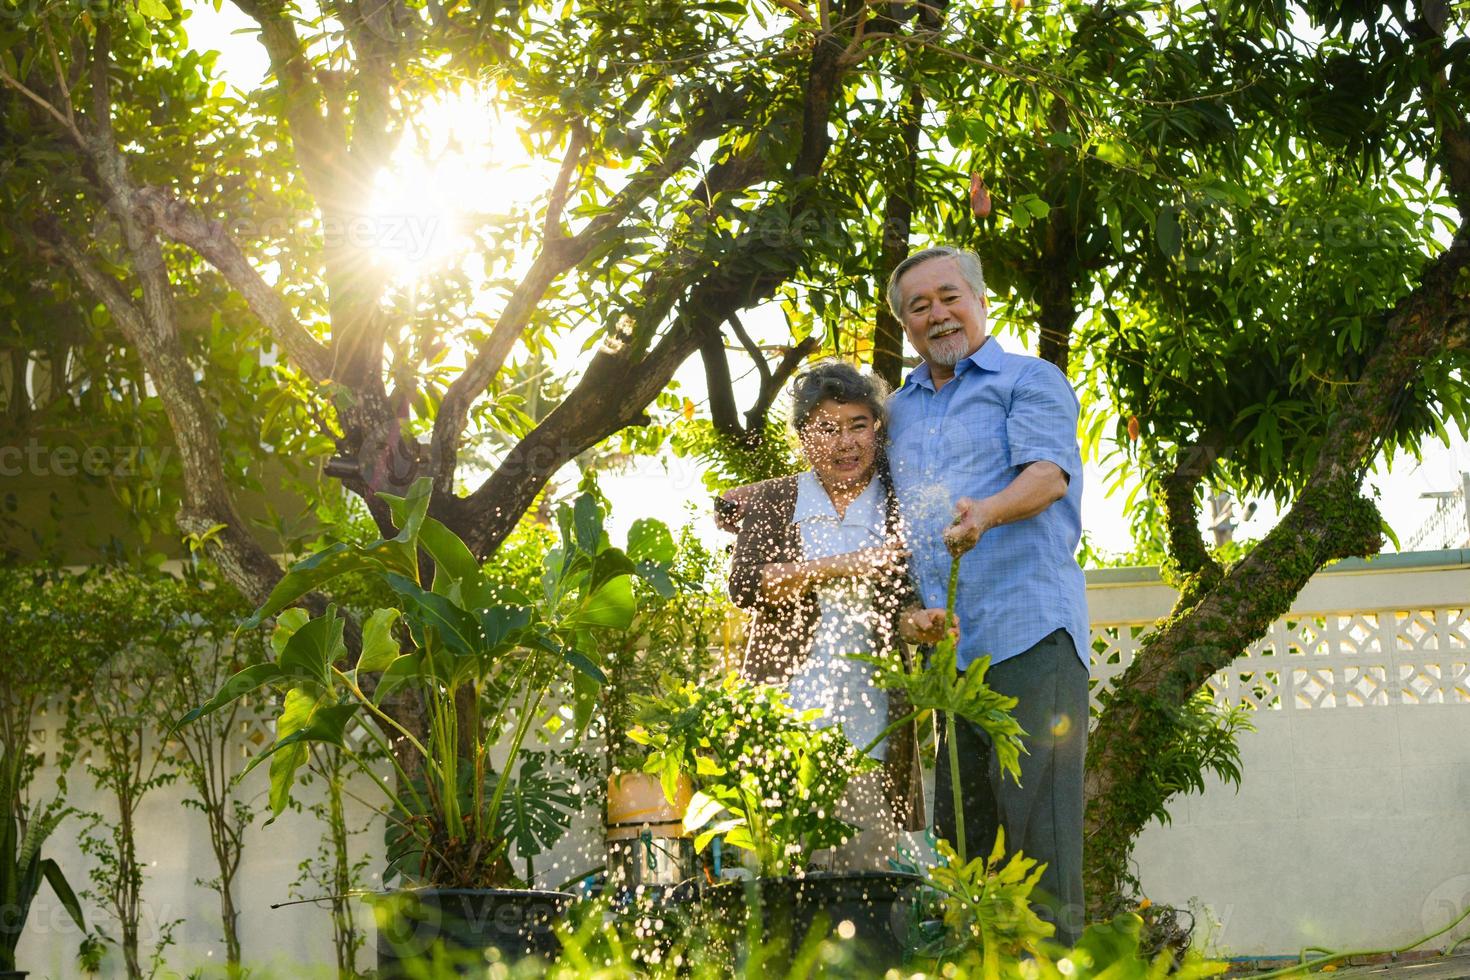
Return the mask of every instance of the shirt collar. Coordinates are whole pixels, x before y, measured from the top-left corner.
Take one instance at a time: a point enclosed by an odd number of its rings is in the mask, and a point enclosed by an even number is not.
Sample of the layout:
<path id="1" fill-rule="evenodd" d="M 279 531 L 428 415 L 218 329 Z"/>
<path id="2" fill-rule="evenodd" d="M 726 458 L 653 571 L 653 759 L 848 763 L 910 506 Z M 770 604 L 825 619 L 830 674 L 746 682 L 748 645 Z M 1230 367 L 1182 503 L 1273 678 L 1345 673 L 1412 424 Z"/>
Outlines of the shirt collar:
<path id="1" fill-rule="evenodd" d="M 798 474 L 797 494 L 792 523 L 799 524 L 812 519 L 823 519 L 844 525 L 860 525 L 882 534 L 884 524 L 881 480 L 875 475 L 861 494 L 849 504 L 840 522 L 830 497 L 813 471 L 808 470 Z"/>
<path id="2" fill-rule="evenodd" d="M 955 376 L 960 377 L 973 367 L 992 372 L 1000 371 L 1005 353 L 997 338 L 989 334 L 986 341 L 973 353 L 958 363 L 955 369 Z M 921 386 L 931 391 L 935 390 L 929 363 L 922 361 L 909 375 L 899 392 L 902 392 L 912 386 Z"/>

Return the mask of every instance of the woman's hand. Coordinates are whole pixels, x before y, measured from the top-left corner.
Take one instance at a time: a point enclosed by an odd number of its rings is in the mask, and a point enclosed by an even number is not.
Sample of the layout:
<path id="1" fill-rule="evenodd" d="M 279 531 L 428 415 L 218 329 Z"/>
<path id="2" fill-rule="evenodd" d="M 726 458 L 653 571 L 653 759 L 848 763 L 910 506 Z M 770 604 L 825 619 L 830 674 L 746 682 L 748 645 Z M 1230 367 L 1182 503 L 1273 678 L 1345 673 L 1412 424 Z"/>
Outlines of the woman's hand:
<path id="1" fill-rule="evenodd" d="M 891 543 L 819 559 L 782 563 L 770 563 L 763 566 L 761 573 L 761 591 L 768 601 L 790 601 L 823 582 L 838 578 L 868 578 L 894 575 L 900 573 L 908 556 L 907 550 L 897 544 Z"/>
<path id="2" fill-rule="evenodd" d="M 915 608 L 905 612 L 900 619 L 900 634 L 903 639 L 913 642 L 930 644 L 940 642 L 947 634 L 953 636 L 957 643 L 959 638 L 958 622 L 946 629 L 946 610 L 942 608 Z"/>
<path id="3" fill-rule="evenodd" d="M 900 573 L 909 556 L 908 550 L 895 542 L 821 559 L 818 563 L 824 565 L 825 577 L 853 577 L 857 578 L 878 577 Z"/>

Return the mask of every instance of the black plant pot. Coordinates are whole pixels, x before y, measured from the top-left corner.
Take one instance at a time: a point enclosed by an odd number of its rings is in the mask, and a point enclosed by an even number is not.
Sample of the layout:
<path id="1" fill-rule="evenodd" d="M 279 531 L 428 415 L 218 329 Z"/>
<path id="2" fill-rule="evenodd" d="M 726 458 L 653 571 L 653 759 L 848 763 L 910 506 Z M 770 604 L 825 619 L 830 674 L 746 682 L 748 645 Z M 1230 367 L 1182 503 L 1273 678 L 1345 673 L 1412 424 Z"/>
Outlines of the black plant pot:
<path id="1" fill-rule="evenodd" d="M 23 980 L 28 975 L 28 971 L 20 970 L 0 970 L 0 980 Z"/>
<path id="2" fill-rule="evenodd" d="M 443 955 L 463 973 L 482 965 L 491 957 L 510 963 L 533 955 L 551 959 L 560 949 L 553 928 L 576 898 L 565 892 L 501 889 L 426 889 L 402 890 L 377 901 L 379 977 L 386 979 L 405 977 L 405 963 L 434 956 L 436 947 L 442 947 Z"/>
<path id="3" fill-rule="evenodd" d="M 902 965 L 906 952 L 914 947 L 917 923 L 916 904 L 922 879 L 912 874 L 873 871 L 841 873 L 814 872 L 802 877 L 758 878 L 753 880 L 725 882 L 705 888 L 701 896 L 707 912 L 738 929 L 745 926 L 748 914 L 760 913 L 763 939 L 794 951 L 807 940 L 814 926 L 821 925 L 827 936 L 842 939 L 852 964 L 880 975 L 884 970 Z"/>

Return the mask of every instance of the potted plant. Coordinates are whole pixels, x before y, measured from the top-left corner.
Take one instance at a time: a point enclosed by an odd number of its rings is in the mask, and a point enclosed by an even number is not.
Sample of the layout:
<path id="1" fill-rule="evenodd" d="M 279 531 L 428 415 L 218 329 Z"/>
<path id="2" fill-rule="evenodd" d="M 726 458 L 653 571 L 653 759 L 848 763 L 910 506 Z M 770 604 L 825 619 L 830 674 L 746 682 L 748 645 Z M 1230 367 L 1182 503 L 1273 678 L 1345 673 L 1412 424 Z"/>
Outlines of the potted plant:
<path id="1" fill-rule="evenodd" d="M 557 510 L 561 544 L 548 554 L 539 592 L 534 597 L 497 581 L 449 528 L 427 516 L 430 482 L 423 478 L 402 498 L 384 495 L 400 533 L 363 545 L 337 543 L 294 565 L 244 627 L 276 617 L 276 660 L 248 667 L 227 681 L 213 698 L 181 719 L 185 724 L 265 686 L 284 691 L 273 740 L 245 770 L 269 760 L 272 819 L 287 806 L 295 776 L 314 742 L 335 746 L 366 769 L 344 733 L 355 721 L 394 767 L 396 781 L 373 778 L 385 795 L 389 843 L 386 881 L 396 876 L 408 887 L 380 905 L 380 967 L 389 975 L 437 939 L 452 947 L 499 950 L 508 956 L 555 951 L 550 923 L 573 900 L 570 894 L 532 890 L 511 864 L 511 842 L 552 840 L 567 824 L 576 797 L 544 768 L 544 753 L 526 753 L 526 740 L 554 689 L 573 673 L 577 718 L 587 719 L 603 674 L 593 661 L 598 633 L 628 627 L 634 613 L 632 578 L 664 573 L 657 563 L 637 563 L 606 542 L 600 512 L 589 495 Z M 360 652 L 350 667 L 343 618 L 333 605 L 316 617 L 288 605 L 347 573 L 367 573 L 391 588 L 395 603 L 371 612 L 362 624 Z M 386 707 L 394 695 L 416 699 L 423 711 L 423 730 L 417 732 Z"/>
<path id="2" fill-rule="evenodd" d="M 821 711 L 796 712 L 787 704 L 785 692 L 777 687 L 748 684 L 732 674 L 719 685 L 682 684 L 644 702 L 633 737 L 650 748 L 644 770 L 659 775 L 666 795 L 674 796 L 681 776 L 693 776 L 696 786 L 684 823 L 695 836 L 695 850 L 703 851 L 716 839 L 749 855 L 757 877 L 748 881 L 721 882 L 705 889 L 702 899 L 715 916 L 738 924 L 748 913 L 758 915 L 765 935 L 800 942 L 813 928 L 838 929 L 862 947 L 867 965 L 896 964 L 904 950 L 893 924 L 902 921 L 901 909 L 919 880 L 915 875 L 883 872 L 826 873 L 808 870 L 817 851 L 840 844 L 859 830 L 837 816 L 850 776 L 879 765 L 847 740 L 838 728 L 813 726 Z"/>
<path id="3" fill-rule="evenodd" d="M 42 568 L 17 568 L 0 571 L 0 602 L 6 613 L 0 620 L 0 644 L 6 651 L 5 680 L 0 685 L 0 979 L 13 980 L 26 975 L 17 969 L 16 951 L 32 905 L 45 881 L 82 934 L 86 931 L 79 902 L 57 863 L 42 855 L 46 841 L 72 809 L 63 804 L 64 777 L 57 779 L 58 795 L 43 806 L 30 801 L 28 790 L 42 760 L 31 744 L 36 713 L 50 700 L 68 696 L 91 670 L 101 644 L 88 610 L 86 578 Z"/>
<path id="4" fill-rule="evenodd" d="M 47 882 L 70 917 L 82 932 L 86 928 L 78 900 L 54 859 L 41 857 L 43 845 L 56 827 L 71 811 L 57 800 L 25 815 L 20 804 L 22 786 L 27 777 L 28 761 L 25 755 L 6 746 L 0 761 L 0 913 L 0 980 L 21 980 L 27 971 L 17 970 L 16 951 L 30 908 L 43 882 Z"/>
<path id="5" fill-rule="evenodd" d="M 664 523 L 644 518 L 630 527 L 626 549 L 630 559 L 669 569 L 666 577 L 651 575 L 633 582 L 638 612 L 627 630 L 605 630 L 599 640 L 599 664 L 608 678 L 598 691 L 595 730 L 602 736 L 607 792 L 605 813 L 607 886 L 617 908 L 641 903 L 628 901 L 633 895 L 660 909 L 665 899 L 683 892 L 676 887 L 697 873 L 692 843 L 683 826 L 684 811 L 693 793 L 693 783 L 685 776 L 674 795 L 666 798 L 658 775 L 644 772 L 647 750 L 628 735 L 636 722 L 636 699 L 664 683 L 708 680 L 716 675 L 711 638 L 724 613 L 723 597 L 714 583 L 721 578 L 718 560 L 687 528 L 677 540 Z"/>

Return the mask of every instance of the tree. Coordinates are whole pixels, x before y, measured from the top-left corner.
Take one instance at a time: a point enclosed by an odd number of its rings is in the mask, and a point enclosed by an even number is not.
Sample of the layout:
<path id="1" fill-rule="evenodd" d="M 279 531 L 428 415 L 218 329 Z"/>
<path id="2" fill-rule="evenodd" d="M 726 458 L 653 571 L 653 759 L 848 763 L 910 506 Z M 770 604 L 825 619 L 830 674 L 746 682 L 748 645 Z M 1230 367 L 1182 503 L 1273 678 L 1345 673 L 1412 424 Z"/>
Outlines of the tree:
<path id="1" fill-rule="evenodd" d="M 46 267 L 51 301 L 75 314 L 97 372 L 142 371 L 177 449 L 177 528 L 195 537 L 249 601 L 260 602 L 282 570 L 240 518 L 235 491 L 287 457 L 315 460 L 392 532 L 380 490 L 401 492 L 418 475 L 433 478 L 431 512 L 486 557 L 495 551 L 558 467 L 616 432 L 676 421 L 663 392 L 679 365 L 699 353 L 710 389 L 710 426 L 733 445 L 760 447 L 774 395 L 815 346 L 865 358 L 896 379 L 900 337 L 881 311 L 879 280 L 914 245 L 935 238 L 976 244 L 1014 318 L 1034 328 L 1041 354 L 1070 369 L 1082 389 L 1093 448 L 1114 419 L 1124 470 L 1156 488 L 1182 598 L 1105 704 L 1089 758 L 1089 889 L 1100 908 L 1126 888 L 1129 844 L 1178 784 L 1156 766 L 1189 737 L 1199 687 L 1258 636 L 1324 562 L 1378 549 L 1381 521 L 1359 487 L 1379 450 L 1409 451 L 1447 419 L 1464 425 L 1470 180 L 1465 12 L 1436 3 L 1375 5 L 963 4 L 747 2 L 428 5 L 340 0 L 311 17 L 279 0 L 240 0 L 272 62 L 269 86 L 235 95 L 214 82 L 210 58 L 187 51 L 179 9 L 162 0 L 84 9 L 54 0 L 23 8 L 3 34 L 4 182 L 13 199 L 0 249 Z M 421 108 L 461 82 L 490 88 L 525 120 L 528 146 L 559 172 L 544 198 L 509 216 L 473 223 L 479 261 L 399 289 L 347 229 L 366 219 L 362 197 Z M 1246 558 L 1223 569 L 1195 529 L 1204 485 L 1270 490 L 1291 509 Z M 525 378 L 521 361 L 573 335 L 589 350 L 558 402 L 530 423 L 507 394 Z M 792 332 L 772 353 L 743 326 L 746 309 L 781 303 Z M 1276 229 L 1297 218 L 1343 228 L 1369 212 L 1376 237 L 1290 239 Z M 742 418 L 733 395 L 730 349 L 747 351 L 762 372 L 759 398 Z M 964 197 L 973 170 L 995 193 L 994 213 L 977 221 Z M 495 444 L 510 443 L 487 474 L 464 464 L 465 446 Z M 1410 212 L 1449 217 L 1454 239 L 1441 249 Z M 251 348 L 269 344 L 281 362 L 264 368 Z"/>

